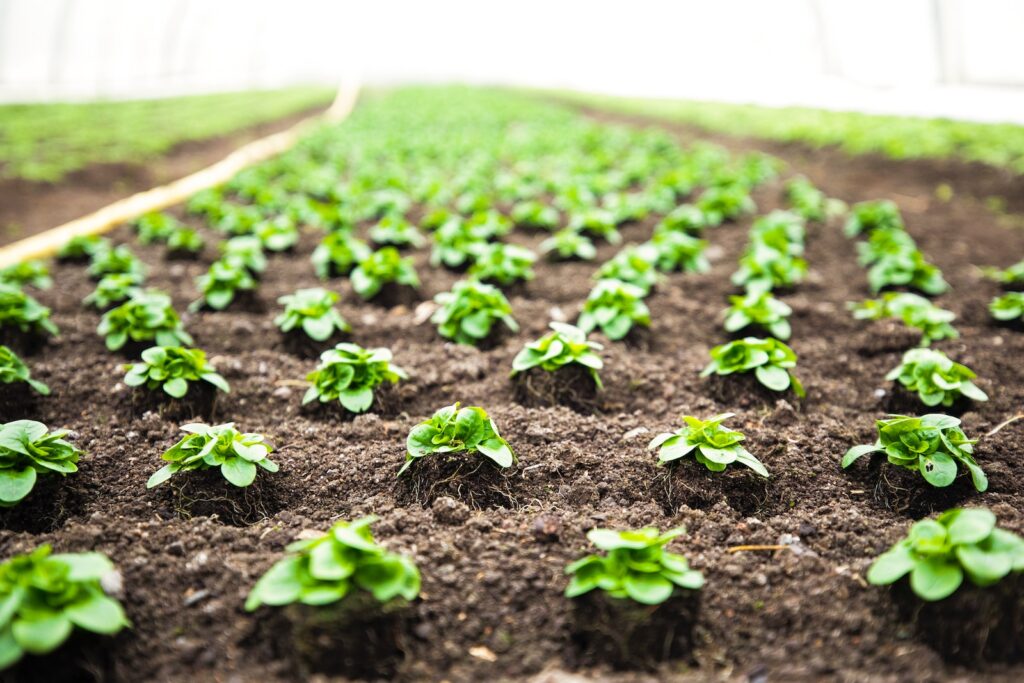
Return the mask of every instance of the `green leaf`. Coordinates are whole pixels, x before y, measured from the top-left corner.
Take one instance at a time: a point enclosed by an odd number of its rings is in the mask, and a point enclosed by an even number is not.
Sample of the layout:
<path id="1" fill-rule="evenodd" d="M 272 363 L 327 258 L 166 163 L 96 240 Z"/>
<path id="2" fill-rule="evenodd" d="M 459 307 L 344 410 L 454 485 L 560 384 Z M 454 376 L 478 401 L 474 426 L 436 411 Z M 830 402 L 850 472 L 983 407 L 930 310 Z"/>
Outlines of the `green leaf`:
<path id="1" fill-rule="evenodd" d="M 278 606 L 295 602 L 299 597 L 302 587 L 302 560 L 299 556 L 285 557 L 275 564 L 257 581 L 247 599 L 245 606 L 247 611 L 253 611 L 263 604 Z"/>
<path id="2" fill-rule="evenodd" d="M 755 374 L 759 382 L 771 390 L 776 391 L 784 391 L 791 386 L 791 377 L 786 369 L 773 365 L 761 365 L 755 369 Z"/>
<path id="3" fill-rule="evenodd" d="M 477 444 L 477 450 L 482 454 L 489 458 L 501 467 L 506 468 L 511 466 L 514 461 L 514 455 L 507 443 L 500 439 L 494 438 Z"/>
<path id="4" fill-rule="evenodd" d="M 0 672 L 13 665 L 21 659 L 24 653 L 23 649 L 17 642 L 13 635 L 11 627 L 7 627 L 0 631 Z"/>
<path id="5" fill-rule="evenodd" d="M 21 470 L 7 469 L 0 469 L 0 502 L 7 503 L 16 503 L 22 500 L 32 491 L 37 479 L 37 473 L 32 467 L 27 466 Z"/>
<path id="6" fill-rule="evenodd" d="M 18 644 L 26 651 L 33 654 L 45 654 L 51 652 L 62 644 L 71 633 L 73 626 L 69 618 L 63 613 L 52 613 L 37 619 L 16 618 L 12 624 L 13 635 Z"/>
<path id="7" fill-rule="evenodd" d="M 937 601 L 949 596 L 961 585 L 963 578 L 963 572 L 959 566 L 940 558 L 928 558 L 916 563 L 911 572 L 911 586 L 916 595 L 927 601 Z"/>
<path id="8" fill-rule="evenodd" d="M 221 464 L 221 472 L 225 479 L 237 487 L 247 487 L 254 481 L 257 470 L 256 465 L 252 462 L 240 457 L 230 457 Z"/>
<path id="9" fill-rule="evenodd" d="M 176 377 L 169 380 L 163 384 L 163 390 L 169 395 L 175 398 L 179 399 L 185 396 L 188 391 L 188 384 L 186 380 L 180 377 Z"/>
<path id="10" fill-rule="evenodd" d="M 628 596 L 634 600 L 643 604 L 653 605 L 662 603 L 672 595 L 673 589 L 673 583 L 659 574 L 649 573 L 640 573 L 628 572 L 623 581 L 623 586 Z"/>
<path id="11" fill-rule="evenodd" d="M 328 315 L 315 318 L 306 317 L 302 323 L 302 327 L 306 334 L 315 341 L 322 342 L 330 338 L 334 331 L 334 322 Z"/>
<path id="12" fill-rule="evenodd" d="M 366 411 L 372 406 L 374 398 L 374 393 L 372 388 L 368 386 L 347 389 L 339 393 L 339 401 L 345 409 L 353 413 L 361 413 Z"/>
<path id="13" fill-rule="evenodd" d="M 66 608 L 64 612 L 68 619 L 77 626 L 86 630 L 105 635 L 111 635 L 121 630 L 127 623 L 127 619 L 121 606 L 117 601 L 99 593 L 94 593 L 89 600 L 76 603 Z"/>
<path id="14" fill-rule="evenodd" d="M 105 555 L 95 552 L 56 554 L 50 556 L 51 560 L 60 562 L 69 567 L 68 580 L 73 581 L 80 581 L 99 580 L 114 570 L 114 565 Z"/>
<path id="15" fill-rule="evenodd" d="M 858 445 L 851 448 L 847 451 L 842 460 L 841 463 L 842 468 L 847 468 L 855 461 L 864 455 L 875 452 L 879 452 L 881 450 L 877 445 L 871 444 L 865 445 Z"/>
<path id="16" fill-rule="evenodd" d="M 899 544 L 881 555 L 875 560 L 869 569 L 866 576 L 868 582 L 873 585 L 889 585 L 900 579 L 912 570 L 915 565 L 916 560 L 910 547 L 904 544 Z"/>
<path id="17" fill-rule="evenodd" d="M 168 464 L 155 472 L 154 472 L 148 480 L 146 485 L 148 490 L 168 481 L 175 471 L 172 468 L 172 464 Z"/>
<path id="18" fill-rule="evenodd" d="M 957 475 L 957 468 L 956 461 L 949 455 L 941 451 L 937 451 L 929 455 L 920 455 L 920 472 L 927 482 L 936 487 L 942 487 L 949 486 L 955 479 Z"/>
<path id="19" fill-rule="evenodd" d="M 987 538 L 996 526 L 996 517 L 989 509 L 970 508 L 957 511 L 952 517 L 952 521 L 947 524 L 948 541 L 954 545 L 976 544 Z"/>
<path id="20" fill-rule="evenodd" d="M 990 552 L 976 545 L 960 545 L 955 550 L 956 557 L 973 581 L 982 585 L 988 585 L 1001 579 L 1012 570 L 1012 556 L 1008 553 L 1000 551 Z"/>
<path id="21" fill-rule="evenodd" d="M 348 578 L 352 575 L 357 565 L 329 538 L 313 547 L 309 555 L 310 560 L 309 567 L 310 574 L 317 579 L 325 581 L 335 581 Z"/>

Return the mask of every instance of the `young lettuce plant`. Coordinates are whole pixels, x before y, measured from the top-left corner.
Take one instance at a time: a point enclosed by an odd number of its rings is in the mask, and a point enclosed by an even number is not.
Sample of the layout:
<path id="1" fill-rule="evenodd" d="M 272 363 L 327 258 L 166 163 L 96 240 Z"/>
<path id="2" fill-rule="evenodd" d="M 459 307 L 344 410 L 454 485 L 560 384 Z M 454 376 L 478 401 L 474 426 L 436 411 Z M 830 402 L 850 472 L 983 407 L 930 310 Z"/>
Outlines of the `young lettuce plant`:
<path id="1" fill-rule="evenodd" d="M 590 208 L 570 214 L 568 228 L 580 233 L 588 233 L 596 237 L 600 237 L 612 244 L 619 244 L 622 238 L 618 230 L 614 215 L 605 209 L 595 208 Z"/>
<path id="2" fill-rule="evenodd" d="M 942 294 L 950 288 L 938 267 L 926 261 L 924 255 L 916 249 L 889 254 L 876 262 L 868 271 L 868 280 L 871 290 L 876 293 L 887 287 L 898 286 L 906 286 L 930 295 Z"/>
<path id="3" fill-rule="evenodd" d="M 685 532 L 681 527 L 661 533 L 655 528 L 648 527 L 637 530 L 616 531 L 611 529 L 594 528 L 587 533 L 588 540 L 600 550 L 605 551 L 605 555 L 589 555 L 568 565 L 564 572 L 572 577 L 565 591 L 566 597 L 575 598 L 596 589 L 602 589 L 610 598 L 621 599 L 627 598 L 645 605 L 658 605 L 668 600 L 678 589 L 697 590 L 704 585 L 704 577 L 700 572 L 690 568 L 684 556 L 666 551 L 665 545 Z"/>
<path id="4" fill-rule="evenodd" d="M 145 275 L 146 266 L 125 244 L 113 248 L 99 249 L 92 254 L 88 273 L 93 279 L 100 279 L 106 275 L 117 273 L 124 273 L 136 275 L 141 277 Z"/>
<path id="5" fill-rule="evenodd" d="M 1001 296 L 994 298 L 989 305 L 989 309 L 992 317 L 996 320 L 1006 322 L 1016 320 L 1024 320 L 1024 292 L 1007 292 Z"/>
<path id="6" fill-rule="evenodd" d="M 69 432 L 60 430 L 52 432 L 42 423 L 30 420 L 19 420 L 0 425 L 0 507 L 13 507 L 30 494 L 39 476 L 67 475 L 78 471 L 77 464 L 82 452 L 64 438 Z"/>
<path id="7" fill-rule="evenodd" d="M 535 200 L 521 201 L 514 205 L 511 212 L 511 218 L 518 226 L 544 230 L 555 230 L 560 222 L 560 214 L 556 208 Z"/>
<path id="8" fill-rule="evenodd" d="M 744 465 L 763 477 L 768 477 L 769 473 L 762 463 L 744 448 L 741 443 L 746 438 L 743 432 L 725 429 L 722 425 L 724 421 L 734 416 L 734 413 L 723 413 L 704 420 L 691 416 L 682 416 L 685 426 L 673 432 L 661 433 L 650 442 L 649 449 L 658 449 L 659 462 L 664 464 L 676 461 L 691 453 L 697 461 L 713 472 L 723 472 L 729 464 L 736 463 Z"/>
<path id="9" fill-rule="evenodd" d="M 333 275 L 347 275 L 360 262 L 369 257 L 372 252 L 368 245 L 345 231 L 336 231 L 326 235 L 319 245 L 314 249 L 311 258 L 317 276 L 321 279 L 327 279 Z"/>
<path id="10" fill-rule="evenodd" d="M 237 268 L 247 269 L 254 277 L 265 271 L 267 264 L 267 260 L 260 238 L 255 235 L 240 235 L 227 240 L 221 244 L 222 257 L 220 261 L 230 263 Z"/>
<path id="11" fill-rule="evenodd" d="M 37 300 L 25 293 L 17 286 L 0 283 L 0 329 L 7 328 L 16 328 L 24 333 L 47 334 L 54 336 L 59 336 L 59 330 L 50 318 L 51 310 L 41 304 Z"/>
<path id="12" fill-rule="evenodd" d="M 788 318 L 792 312 L 792 308 L 766 291 L 749 291 L 740 296 L 729 296 L 730 307 L 725 310 L 724 329 L 729 332 L 736 332 L 752 325 L 763 328 L 773 336 L 784 341 L 791 337 L 791 328 Z"/>
<path id="13" fill-rule="evenodd" d="M 797 363 L 797 357 L 794 351 L 784 343 L 771 337 L 764 339 L 749 337 L 715 347 L 710 351 L 711 361 L 701 374 L 702 378 L 711 374 L 724 375 L 754 371 L 757 380 L 764 386 L 773 391 L 781 392 L 791 388 L 798 397 L 802 398 L 806 395 L 803 386 L 792 372 Z"/>
<path id="14" fill-rule="evenodd" d="M 324 342 L 337 332 L 349 332 L 351 328 L 334 307 L 340 298 L 337 293 L 321 288 L 307 288 L 279 298 L 277 302 L 284 305 L 284 311 L 274 319 L 274 323 L 282 332 L 287 333 L 300 328 L 306 335 L 315 341 Z"/>
<path id="15" fill-rule="evenodd" d="M 191 312 L 201 309 L 204 305 L 213 310 L 223 310 L 229 306 L 239 291 L 254 291 L 257 287 L 257 283 L 242 261 L 232 258 L 223 258 L 212 263 L 206 273 L 196 278 L 196 284 L 201 296 L 188 307 Z"/>
<path id="16" fill-rule="evenodd" d="M 848 307 L 856 320 L 876 320 L 887 318 L 901 320 L 906 327 L 920 330 L 922 335 L 921 346 L 928 346 L 934 341 L 959 338 L 959 332 L 950 324 L 956 317 L 955 313 L 937 306 L 922 296 L 911 293 L 886 292 L 878 299 L 871 299 L 858 303 L 848 303 Z"/>
<path id="17" fill-rule="evenodd" d="M 48 266 L 41 260 L 28 260 L 0 269 L 0 283 L 6 283 L 21 287 L 30 286 L 44 290 L 50 289 L 54 282 L 50 275 Z"/>
<path id="18" fill-rule="evenodd" d="M 875 559 L 865 576 L 871 585 L 891 585 L 909 574 L 909 584 L 913 592 L 923 600 L 931 602 L 945 599 L 957 591 L 966 577 L 972 584 L 981 587 L 991 586 L 1011 574 L 1024 572 L 1024 538 L 996 526 L 996 516 L 984 507 L 947 510 L 934 520 L 926 519 L 913 523 L 907 536 Z"/>
<path id="19" fill-rule="evenodd" d="M 219 468 L 222 475 L 229 483 L 237 487 L 248 487 L 255 479 L 258 466 L 272 473 L 279 471 L 279 466 L 268 458 L 268 454 L 273 450 L 260 434 L 238 432 L 232 422 L 214 426 L 196 423 L 184 425 L 180 428 L 188 434 L 161 456 L 169 463 L 149 477 L 146 488 L 153 488 L 167 481 L 176 473 Z"/>
<path id="20" fill-rule="evenodd" d="M 844 207 L 842 201 L 829 199 L 823 192 L 812 184 L 807 178 L 801 176 L 789 180 L 785 186 L 786 198 L 793 211 L 809 221 L 824 222 L 831 216 L 842 213 Z"/>
<path id="21" fill-rule="evenodd" d="M 202 251 L 205 245 L 205 241 L 199 231 L 193 228 L 186 226 L 180 226 L 171 232 L 167 238 L 166 244 L 169 251 L 176 254 L 196 254 Z"/>
<path id="22" fill-rule="evenodd" d="M 739 182 L 723 186 L 711 187 L 704 191 L 696 201 L 696 206 L 704 216 L 705 224 L 709 227 L 717 226 L 727 221 L 733 220 L 744 214 L 753 213 L 756 209 L 756 205 L 750 194 L 749 188 Z"/>
<path id="23" fill-rule="evenodd" d="M 901 364 L 886 375 L 886 380 L 897 381 L 907 389 L 917 393 L 923 404 L 929 407 L 940 405 L 949 407 L 961 396 L 977 401 L 987 401 L 989 397 L 970 380 L 976 379 L 976 374 L 966 366 L 953 362 L 941 351 L 924 348 L 910 349 L 904 354 Z"/>
<path id="24" fill-rule="evenodd" d="M 0 605 L 4 605 L 0 617 L 0 671 L 10 668 L 22 659 L 26 653 L 33 655 L 46 655 L 58 649 L 76 629 L 110 637 L 131 625 L 120 603 L 106 594 L 102 586 L 102 580 L 116 570 L 107 556 L 97 552 L 54 554 L 50 545 L 44 544 L 27 554 L 16 555 L 0 564 Z"/>
<path id="25" fill-rule="evenodd" d="M 879 229 L 896 228 L 902 230 L 905 226 L 899 210 L 894 202 L 887 200 L 875 200 L 856 204 L 852 207 L 844 229 L 846 236 L 853 237 Z"/>
<path id="26" fill-rule="evenodd" d="M 189 382 L 203 381 L 226 393 L 230 393 L 230 387 L 223 377 L 216 372 L 216 368 L 207 363 L 205 352 L 199 349 L 190 349 L 183 347 L 168 347 L 156 346 L 142 351 L 140 362 L 123 366 L 127 373 L 124 379 L 125 384 L 130 387 L 144 386 L 151 391 L 162 388 L 165 393 L 174 398 L 182 399 L 189 392 Z"/>
<path id="27" fill-rule="evenodd" d="M 313 606 L 332 604 L 359 590 L 369 593 L 381 604 L 400 598 L 412 602 L 419 594 L 421 582 L 420 572 L 411 558 L 387 551 L 375 541 L 369 527 L 379 518 L 368 516 L 351 522 L 337 521 L 324 536 L 297 541 L 286 547 L 287 555 L 276 563 L 256 582 L 245 603 L 245 609 L 251 612 L 263 605 L 280 606 L 297 603 Z"/>
<path id="28" fill-rule="evenodd" d="M 409 377 L 405 370 L 393 364 L 391 351 L 386 348 L 365 349 L 353 343 L 339 343 L 336 347 L 321 354 L 319 366 L 305 378 L 311 383 L 302 400 L 303 406 L 317 399 L 321 403 L 328 403 L 336 400 L 350 413 L 363 413 L 373 405 L 374 390 L 386 382 L 394 384 Z"/>
<path id="29" fill-rule="evenodd" d="M 414 267 L 412 259 L 408 257 L 403 258 L 398 250 L 393 247 L 385 247 L 373 253 L 365 259 L 351 272 L 350 276 L 353 288 L 358 295 L 364 299 L 370 299 L 377 295 L 385 284 L 393 283 L 416 288 L 420 287 L 420 281 Z"/>
<path id="30" fill-rule="evenodd" d="M 126 302 L 108 311 L 103 316 L 97 329 L 98 334 L 105 338 L 106 347 L 112 351 L 120 350 L 129 340 L 136 342 L 154 342 L 159 346 L 177 346 L 190 345 L 194 342 L 191 337 L 184 329 L 178 315 L 174 309 L 169 296 L 156 290 L 145 290 L 136 293 Z"/>
<path id="31" fill-rule="evenodd" d="M 651 241 L 645 244 L 654 248 L 657 255 L 655 263 L 657 268 L 663 272 L 679 271 L 684 272 L 702 273 L 710 270 L 710 263 L 704 253 L 708 245 L 706 240 L 700 239 L 680 231 L 656 231 Z"/>
<path id="32" fill-rule="evenodd" d="M 294 220 L 286 215 L 280 215 L 273 219 L 261 222 L 255 228 L 255 234 L 261 242 L 263 248 L 272 252 L 284 252 L 294 248 L 299 240 L 299 232 Z"/>
<path id="33" fill-rule="evenodd" d="M 164 242 L 170 237 L 171 233 L 183 224 L 172 216 L 162 212 L 156 211 L 145 214 L 132 223 L 141 244 L 151 244 L 157 242 Z"/>
<path id="34" fill-rule="evenodd" d="M 510 285 L 516 282 L 532 280 L 535 276 L 532 267 L 537 258 L 535 254 L 527 248 L 512 244 L 494 243 L 481 246 L 476 253 L 474 262 L 468 271 L 469 275 L 485 282 L 492 282 L 502 285 Z"/>
<path id="35" fill-rule="evenodd" d="M 976 440 L 968 439 L 960 427 L 960 419 L 942 414 L 930 414 L 919 417 L 896 415 L 876 421 L 879 439 L 873 444 L 854 446 L 847 451 L 840 464 L 846 469 L 862 456 L 872 453 L 884 453 L 891 464 L 913 471 L 919 472 L 928 483 L 936 487 L 950 486 L 958 475 L 958 464 L 969 470 L 976 491 L 983 492 L 988 488 L 987 477 L 973 456 L 973 448 Z"/>
<path id="36" fill-rule="evenodd" d="M 460 403 L 456 402 L 435 412 L 431 418 L 413 428 L 408 435 L 406 461 L 398 473 L 399 477 L 415 462 L 424 457 L 439 453 L 478 453 L 486 457 L 499 467 L 508 468 L 517 460 L 508 442 L 500 436 L 496 425 L 483 408 L 472 406 L 460 408 Z"/>
<path id="37" fill-rule="evenodd" d="M 369 230 L 369 237 L 377 246 L 387 246 L 420 248 L 426 244 L 426 240 L 416 227 L 403 217 L 395 215 L 389 215 L 384 217 Z"/>
<path id="38" fill-rule="evenodd" d="M 781 288 L 791 287 L 802 282 L 807 272 L 807 263 L 803 258 L 779 251 L 761 243 L 754 243 L 740 259 L 739 268 L 733 275 L 731 280 L 734 285 L 746 288 L 749 291 L 761 292 Z"/>
<path id="39" fill-rule="evenodd" d="M 437 294 L 434 299 L 438 307 L 431 317 L 431 322 L 436 325 L 440 336 L 462 344 L 476 345 L 489 336 L 495 324 L 499 321 L 514 333 L 520 328 L 512 315 L 512 308 L 504 294 L 496 287 L 470 279 L 456 282 L 450 291 Z"/>
<path id="40" fill-rule="evenodd" d="M 988 279 L 1006 286 L 1024 284 L 1024 259 L 1005 269 L 1001 269 L 994 267 L 985 267 L 981 268 L 982 274 Z"/>
<path id="41" fill-rule="evenodd" d="M 49 388 L 46 384 L 32 378 L 30 370 L 21 358 L 5 345 L 0 345 L 0 384 L 13 384 L 17 382 L 24 383 L 43 396 L 47 396 L 51 393 Z"/>
<path id="42" fill-rule="evenodd" d="M 604 348 L 601 344 L 587 340 L 585 332 L 579 328 L 565 323 L 551 322 L 548 326 L 553 330 L 540 338 L 525 345 L 513 360 L 511 376 L 538 367 L 547 372 L 555 372 L 568 365 L 578 365 L 586 369 L 599 390 L 604 388 L 598 373 L 603 366 L 603 361 L 597 352 Z"/>
<path id="43" fill-rule="evenodd" d="M 659 255 L 657 250 L 650 244 L 642 245 L 629 245 L 622 249 L 611 259 L 603 264 L 596 272 L 593 277 L 597 280 L 616 280 L 633 285 L 643 291 L 643 296 L 646 297 L 661 279 L 656 266 Z"/>
<path id="44" fill-rule="evenodd" d="M 434 246 L 430 258 L 430 263 L 434 268 L 442 264 L 448 268 L 457 269 L 462 267 L 473 260 L 481 248 L 486 245 L 488 237 L 485 230 L 480 225 L 473 225 L 457 217 L 449 220 L 436 229 L 433 235 Z"/>
<path id="45" fill-rule="evenodd" d="M 667 232 L 672 233 L 683 233 L 693 236 L 699 235 L 708 226 L 705 214 L 697 207 L 691 204 L 682 204 L 667 214 L 655 227 L 655 234 Z"/>
<path id="46" fill-rule="evenodd" d="M 644 294 L 642 289 L 634 285 L 616 280 L 599 280 L 590 292 L 577 321 L 577 326 L 587 334 L 598 327 L 610 339 L 614 341 L 623 339 L 635 325 L 650 327 L 650 312 L 643 300 Z"/>
<path id="47" fill-rule="evenodd" d="M 57 251 L 57 258 L 62 261 L 76 261 L 90 258 L 97 252 L 111 248 L 110 242 L 107 238 L 95 235 L 80 235 L 70 239 Z"/>
<path id="48" fill-rule="evenodd" d="M 595 246 L 590 238 L 571 228 L 564 228 L 556 232 L 549 238 L 543 241 L 540 245 L 542 253 L 548 254 L 550 258 L 555 258 L 559 260 L 578 260 L 587 261 L 592 260 L 596 257 L 597 251 Z"/>
<path id="49" fill-rule="evenodd" d="M 116 273 L 105 276 L 98 282 L 94 291 L 83 299 L 83 304 L 94 307 L 99 310 L 105 310 L 114 305 L 124 302 L 139 292 L 143 281 L 140 275 L 128 273 Z"/>

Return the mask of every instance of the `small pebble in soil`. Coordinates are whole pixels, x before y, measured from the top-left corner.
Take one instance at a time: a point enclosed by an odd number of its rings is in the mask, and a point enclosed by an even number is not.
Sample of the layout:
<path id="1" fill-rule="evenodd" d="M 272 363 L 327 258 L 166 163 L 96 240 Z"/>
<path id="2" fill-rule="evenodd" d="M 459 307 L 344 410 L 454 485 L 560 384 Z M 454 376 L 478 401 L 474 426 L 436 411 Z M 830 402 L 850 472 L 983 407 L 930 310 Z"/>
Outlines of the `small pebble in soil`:
<path id="1" fill-rule="evenodd" d="M 433 504 L 431 509 L 435 520 L 442 524 L 455 525 L 463 523 L 469 518 L 470 512 L 468 506 L 461 502 L 447 496 L 441 496 L 436 499 Z"/>
<path id="2" fill-rule="evenodd" d="M 551 543 L 559 541 L 562 526 L 561 518 L 556 515 L 544 514 L 534 519 L 532 531 L 534 537 L 537 541 Z"/>

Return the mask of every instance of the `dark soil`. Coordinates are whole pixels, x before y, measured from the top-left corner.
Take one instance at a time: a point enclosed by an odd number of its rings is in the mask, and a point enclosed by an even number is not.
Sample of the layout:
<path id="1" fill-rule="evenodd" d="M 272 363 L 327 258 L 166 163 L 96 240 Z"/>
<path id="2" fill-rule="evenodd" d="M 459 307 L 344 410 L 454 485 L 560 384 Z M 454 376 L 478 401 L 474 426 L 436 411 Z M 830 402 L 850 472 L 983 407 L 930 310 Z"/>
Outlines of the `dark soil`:
<path id="1" fill-rule="evenodd" d="M 411 606 L 410 629 L 391 678 L 402 680 L 521 680 L 568 670 L 601 679 L 640 677 L 579 656 L 574 644 L 574 606 L 563 597 L 565 565 L 591 550 L 584 533 L 592 527 L 687 526 L 688 534 L 671 545 L 707 577 L 688 655 L 662 664 L 653 677 L 662 680 L 893 681 L 1022 680 L 1021 665 L 947 663 L 930 640 L 919 636 L 888 590 L 867 585 L 863 576 L 872 559 L 903 535 L 911 521 L 955 503 L 988 505 L 1006 528 L 1024 533 L 1023 420 L 983 436 L 1024 406 L 1024 334 L 991 324 L 985 307 L 999 288 L 980 279 L 974 265 L 1007 266 L 1024 256 L 1024 231 L 1008 227 L 975 198 L 1020 184 L 982 186 L 976 167 L 943 162 L 903 162 L 714 137 L 734 150 L 766 149 L 834 196 L 850 202 L 885 197 L 898 202 L 921 249 L 941 267 L 954 288 L 937 302 L 957 313 L 962 338 L 935 344 L 976 371 L 991 401 L 973 406 L 961 417 L 992 484 L 986 494 L 920 495 L 909 505 L 877 491 L 880 472 L 896 485 L 926 492 L 925 484 L 886 466 L 874 471 L 866 458 L 844 473 L 838 463 L 849 446 L 874 440 L 886 372 L 898 363 L 905 344 L 882 344 L 894 330 L 853 320 L 844 304 L 868 296 L 865 275 L 838 224 L 814 228 L 807 243 L 810 277 L 784 300 L 794 309 L 792 346 L 800 357 L 797 373 L 809 392 L 804 402 L 788 394 L 747 402 L 722 401 L 698 375 L 711 347 L 727 340 L 718 316 L 733 292 L 728 279 L 745 244 L 750 218 L 709 231 L 713 268 L 706 274 L 672 274 L 648 300 L 653 322 L 646 345 L 605 342 L 601 413 L 521 406 L 508 371 L 522 344 L 546 333 L 549 319 L 574 319 L 592 284 L 593 263 L 537 263 L 529 289 L 509 299 L 522 329 L 487 351 L 443 342 L 413 301 L 389 308 L 361 302 L 344 279 L 331 280 L 355 343 L 390 347 L 411 378 L 397 387 L 394 411 L 349 417 L 301 410 L 302 380 L 317 362 L 287 353 L 273 322 L 276 297 L 318 283 L 308 259 L 319 235 L 306 232 L 294 254 L 274 255 L 259 288 L 265 310 L 184 313 L 185 325 L 233 389 L 218 400 L 217 418 L 266 435 L 282 472 L 258 475 L 274 487 L 262 515 L 234 521 L 213 510 L 179 514 L 170 484 L 146 491 L 145 480 L 161 465 L 160 454 L 180 437 L 178 423 L 155 411 L 132 414 L 120 355 L 108 353 L 95 330 L 100 315 L 79 305 L 92 286 L 80 265 L 55 266 L 56 289 L 38 295 L 54 312 L 63 334 L 27 356 L 35 377 L 52 386 L 55 395 L 37 403 L 32 416 L 54 428 L 67 426 L 86 453 L 78 473 L 58 482 L 74 503 L 51 524 L 29 529 L 3 518 L 0 557 L 50 542 L 60 551 L 106 552 L 123 572 L 124 602 L 134 628 L 109 644 L 116 680 L 304 680 L 276 633 L 242 608 L 249 587 L 300 533 L 370 513 L 381 516 L 374 533 L 390 550 L 411 554 L 423 571 L 423 596 Z M 461 472 L 462 485 L 415 496 L 397 476 L 408 430 L 438 408 L 456 401 L 486 407 L 520 459 L 495 492 L 487 469 Z M 748 448 L 773 474 L 765 483 L 741 470 L 713 480 L 691 467 L 659 468 L 646 443 L 658 432 L 678 428 L 680 414 L 708 415 L 736 411 L 728 426 L 746 432 Z M 165 262 L 161 247 L 133 247 L 150 266 L 152 285 L 172 293 L 179 312 L 197 297 L 192 282 L 215 256 L 212 245 L 197 262 Z M 450 288 L 459 274 L 429 268 L 425 249 L 414 255 L 424 283 L 418 301 Z M 781 180 L 756 190 L 759 213 L 781 206 Z M 644 240 L 654 224 L 650 220 L 624 228 L 625 242 Z M 509 239 L 535 248 L 545 235 L 518 231 Z M 728 552 L 731 546 L 784 545 L 785 550 Z M 680 493 L 684 483 L 708 485 L 710 497 Z M 956 190 L 949 203 L 934 199 L 940 181 Z M 616 246 L 600 245 L 600 260 L 613 256 Z"/>

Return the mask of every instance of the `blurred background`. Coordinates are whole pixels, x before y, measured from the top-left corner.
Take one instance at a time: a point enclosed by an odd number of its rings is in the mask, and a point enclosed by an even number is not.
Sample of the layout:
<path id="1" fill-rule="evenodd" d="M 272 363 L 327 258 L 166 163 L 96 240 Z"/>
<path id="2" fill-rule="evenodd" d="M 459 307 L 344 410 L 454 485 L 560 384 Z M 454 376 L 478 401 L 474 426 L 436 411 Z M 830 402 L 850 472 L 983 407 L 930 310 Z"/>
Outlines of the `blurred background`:
<path id="1" fill-rule="evenodd" d="M 449 82 L 496 83 L 630 95 L 786 105 L 1024 123 L 1024 4 L 1018 0 L 636 0 L 625 2 L 566 0 L 522 0 L 502 5 L 468 0 L 289 0 L 0 0 L 0 102 L 143 98 L 318 84 L 329 85 L 357 77 L 365 83 Z"/>

